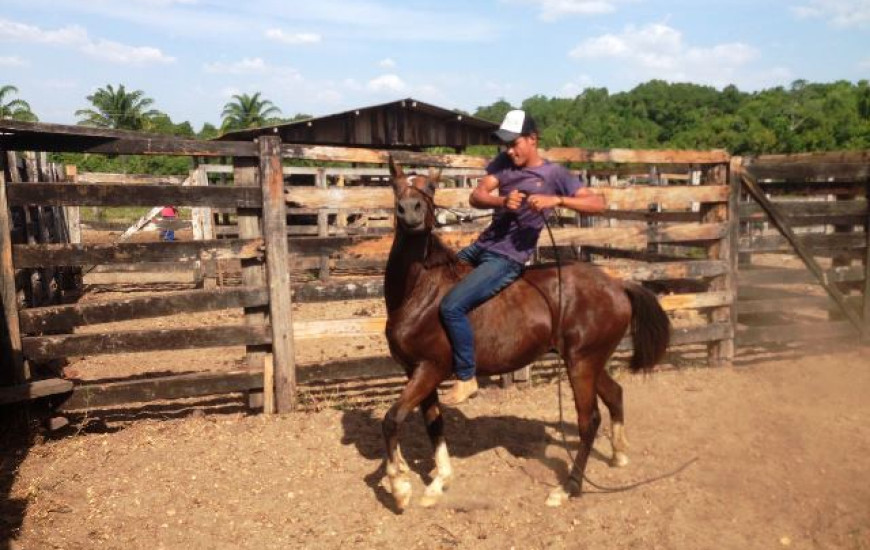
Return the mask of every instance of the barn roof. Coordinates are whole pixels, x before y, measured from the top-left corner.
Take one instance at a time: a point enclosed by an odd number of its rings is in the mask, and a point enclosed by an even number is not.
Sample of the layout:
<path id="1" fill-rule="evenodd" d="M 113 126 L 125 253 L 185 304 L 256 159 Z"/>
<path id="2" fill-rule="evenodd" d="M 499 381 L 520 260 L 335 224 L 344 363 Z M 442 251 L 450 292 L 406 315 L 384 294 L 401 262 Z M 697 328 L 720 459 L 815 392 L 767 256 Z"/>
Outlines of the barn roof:
<path id="1" fill-rule="evenodd" d="M 218 140 L 246 141 L 260 135 L 279 135 L 283 143 L 417 149 L 429 147 L 450 147 L 460 150 L 470 145 L 492 145 L 491 133 L 499 127 L 495 123 L 409 98 L 387 103 L 354 109 L 335 114 L 288 123 L 225 133 Z"/>

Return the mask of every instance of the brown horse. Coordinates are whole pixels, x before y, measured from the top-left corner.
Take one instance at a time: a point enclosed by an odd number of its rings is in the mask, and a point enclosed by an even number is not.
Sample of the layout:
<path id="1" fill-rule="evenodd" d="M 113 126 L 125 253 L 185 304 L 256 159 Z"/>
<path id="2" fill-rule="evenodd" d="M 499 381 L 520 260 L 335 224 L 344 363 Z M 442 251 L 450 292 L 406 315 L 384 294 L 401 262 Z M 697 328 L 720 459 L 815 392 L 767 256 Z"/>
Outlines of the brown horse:
<path id="1" fill-rule="evenodd" d="M 627 463 L 623 421 L 622 388 L 609 375 L 604 367 L 630 326 L 635 348 L 630 363 L 632 369 L 650 368 L 662 357 L 669 342 L 670 324 L 655 295 L 637 284 L 617 281 L 589 264 L 571 263 L 558 268 L 554 266 L 528 268 L 518 280 L 473 311 L 469 317 L 474 328 L 477 373 L 484 376 L 507 373 L 523 367 L 553 348 L 565 359 L 575 402 L 581 441 L 567 485 L 552 491 L 546 503 L 558 507 L 569 495 L 579 495 L 586 463 L 601 420 L 595 394 L 601 397 L 610 412 L 612 427 L 613 465 L 621 466 Z M 451 345 L 439 319 L 439 303 L 447 291 L 469 270 L 432 232 L 435 219 L 434 195 L 441 172 L 431 169 L 428 175 L 407 175 L 390 159 L 396 218 L 395 234 L 386 269 L 384 291 L 388 314 L 386 333 L 392 357 L 404 367 L 409 380 L 397 402 L 388 410 L 382 425 L 387 448 L 385 487 L 392 495 L 400 511 L 410 503 L 411 485 L 406 475 L 409 470 L 399 448 L 399 426 L 419 404 L 435 454 L 435 469 L 421 501 L 424 506 L 436 503 L 453 474 L 443 432 L 443 421 L 436 387 L 452 375 Z"/>

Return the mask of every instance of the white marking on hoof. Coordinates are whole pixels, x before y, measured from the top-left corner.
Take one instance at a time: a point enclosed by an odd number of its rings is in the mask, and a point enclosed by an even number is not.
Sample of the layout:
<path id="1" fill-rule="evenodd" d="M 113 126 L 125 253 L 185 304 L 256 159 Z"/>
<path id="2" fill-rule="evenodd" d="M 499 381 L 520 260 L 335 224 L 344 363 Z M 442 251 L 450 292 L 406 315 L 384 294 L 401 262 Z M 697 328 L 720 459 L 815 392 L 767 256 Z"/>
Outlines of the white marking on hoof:
<path id="1" fill-rule="evenodd" d="M 436 468 L 431 472 L 432 481 L 426 488 L 424 495 L 421 499 L 421 505 L 425 507 L 429 507 L 435 504 L 443 495 L 443 490 L 447 487 L 453 476 L 453 471 L 448 450 L 445 442 L 441 441 L 437 446 L 435 450 L 435 460 Z"/>
<path id="2" fill-rule="evenodd" d="M 568 500 L 569 494 L 561 487 L 557 487 L 550 492 L 546 501 L 546 505 L 549 507 L 559 507 Z"/>
<path id="3" fill-rule="evenodd" d="M 392 487 L 391 493 L 399 510 L 403 511 L 410 503 L 412 495 L 412 486 L 409 480 L 405 476 L 402 476 L 391 479 Z"/>
<path id="4" fill-rule="evenodd" d="M 423 495 L 420 500 L 420 505 L 423 507 L 430 507 L 435 505 L 440 500 L 443 495 L 443 486 L 440 479 L 436 478 L 426 488 Z"/>
<path id="5" fill-rule="evenodd" d="M 625 466 L 629 464 L 629 459 L 627 455 L 623 452 L 615 451 L 611 461 L 611 466 L 616 468 L 620 468 Z"/>

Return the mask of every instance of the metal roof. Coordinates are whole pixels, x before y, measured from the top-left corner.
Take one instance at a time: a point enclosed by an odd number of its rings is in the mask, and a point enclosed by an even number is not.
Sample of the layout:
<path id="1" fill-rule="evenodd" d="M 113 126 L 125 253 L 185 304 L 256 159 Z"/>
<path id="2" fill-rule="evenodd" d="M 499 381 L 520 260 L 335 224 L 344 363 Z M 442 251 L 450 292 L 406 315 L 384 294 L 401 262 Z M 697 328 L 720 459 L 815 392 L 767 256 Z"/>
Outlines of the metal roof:
<path id="1" fill-rule="evenodd" d="M 284 143 L 313 144 L 343 146 L 380 147 L 416 149 L 441 146 L 462 149 L 470 145 L 492 145 L 491 133 L 498 128 L 499 124 L 409 98 L 387 103 L 354 109 L 335 114 L 293 122 L 257 128 L 229 132 L 216 139 L 222 140 L 245 141 L 261 135 L 279 135 Z"/>

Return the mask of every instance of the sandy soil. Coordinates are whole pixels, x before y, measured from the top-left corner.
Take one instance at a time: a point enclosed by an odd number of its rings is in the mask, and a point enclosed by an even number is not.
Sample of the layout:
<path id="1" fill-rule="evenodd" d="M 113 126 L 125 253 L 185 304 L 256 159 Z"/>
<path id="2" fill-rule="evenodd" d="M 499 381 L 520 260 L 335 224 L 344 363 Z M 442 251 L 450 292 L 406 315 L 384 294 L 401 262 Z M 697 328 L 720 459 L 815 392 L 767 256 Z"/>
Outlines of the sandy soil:
<path id="1" fill-rule="evenodd" d="M 383 406 L 372 409 L 344 407 L 278 416 L 249 416 L 218 404 L 203 415 L 200 409 L 153 408 L 148 415 L 98 423 L 4 457 L 4 474 L 13 478 L 2 516 L 12 548 L 186 548 L 737 548 L 870 548 L 870 484 L 866 483 L 870 448 L 870 409 L 865 396 L 870 383 L 870 353 L 857 349 L 763 361 L 745 355 L 733 369 L 681 368 L 646 376 L 623 375 L 632 463 L 623 470 L 608 467 L 609 442 L 598 438 L 587 474 L 600 485 L 614 486 L 656 480 L 625 492 L 605 493 L 588 486 L 586 495 L 554 510 L 543 505 L 550 486 L 566 474 L 565 452 L 561 445 L 555 381 L 506 390 L 489 387 L 476 399 L 445 415 L 457 477 L 441 503 L 430 510 L 415 505 L 398 515 L 379 483 L 383 474 L 380 429 Z M 414 417 L 403 435 L 403 448 L 416 473 L 425 477 L 433 464 L 420 419 Z M 568 411 L 569 445 L 576 447 L 574 416 Z M 420 495 L 423 482 L 415 475 L 415 492 Z"/>

